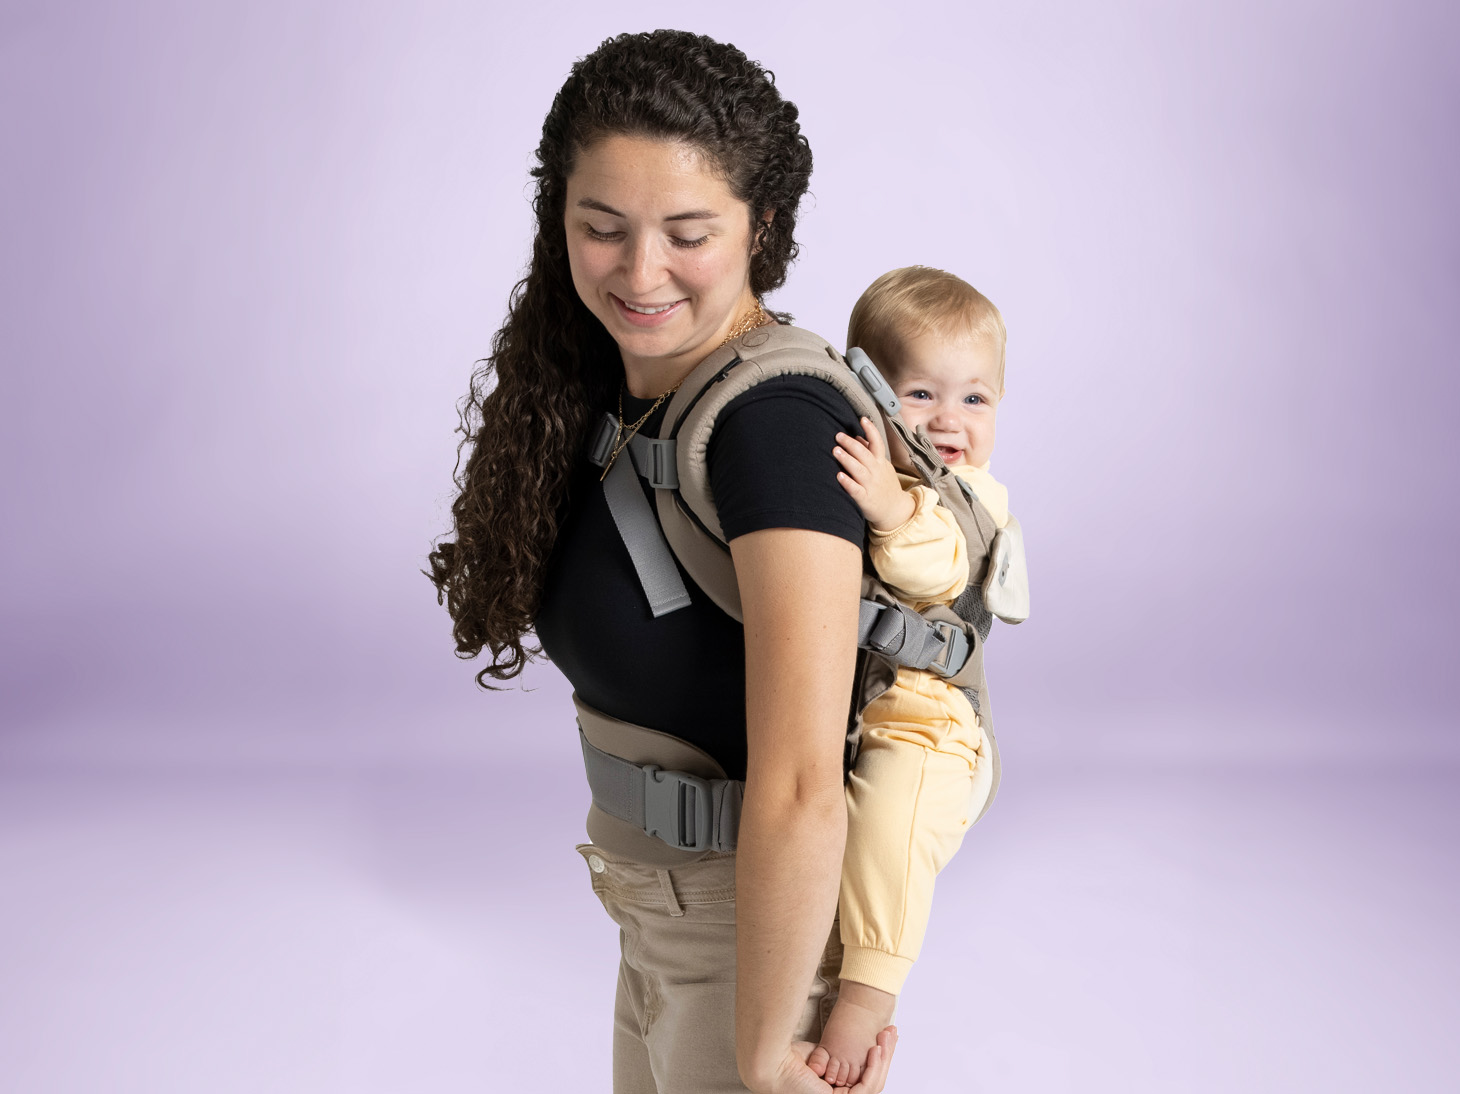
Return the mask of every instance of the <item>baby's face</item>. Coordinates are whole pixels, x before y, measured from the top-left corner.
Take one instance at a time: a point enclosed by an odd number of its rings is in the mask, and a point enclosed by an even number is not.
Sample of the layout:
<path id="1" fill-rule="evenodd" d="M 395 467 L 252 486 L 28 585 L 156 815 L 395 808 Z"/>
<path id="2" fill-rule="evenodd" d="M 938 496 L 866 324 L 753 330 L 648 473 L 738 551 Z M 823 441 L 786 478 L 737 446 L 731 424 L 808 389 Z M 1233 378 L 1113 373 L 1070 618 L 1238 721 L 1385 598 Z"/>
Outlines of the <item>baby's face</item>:
<path id="1" fill-rule="evenodd" d="M 922 425 L 947 464 L 981 466 L 989 461 L 995 443 L 995 417 L 1000 390 L 994 386 L 999 383 L 999 345 L 988 337 L 949 338 L 932 330 L 903 343 L 896 360 L 888 363 L 891 385 L 902 403 L 902 417 L 911 429 Z"/>

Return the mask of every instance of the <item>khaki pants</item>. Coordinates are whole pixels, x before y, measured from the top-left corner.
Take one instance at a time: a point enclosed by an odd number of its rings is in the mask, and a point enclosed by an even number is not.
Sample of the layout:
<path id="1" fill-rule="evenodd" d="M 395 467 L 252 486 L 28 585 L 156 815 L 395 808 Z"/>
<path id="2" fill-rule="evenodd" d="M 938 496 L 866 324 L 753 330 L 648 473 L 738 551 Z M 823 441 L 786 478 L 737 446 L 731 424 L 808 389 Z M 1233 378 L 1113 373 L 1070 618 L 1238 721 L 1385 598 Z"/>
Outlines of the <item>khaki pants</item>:
<path id="1" fill-rule="evenodd" d="M 684 866 L 663 869 L 622 859 L 590 843 L 577 848 L 588 864 L 592 887 L 620 931 L 621 957 L 614 1014 L 613 1094 L 716 1094 L 745 1091 L 735 1061 L 734 1038 L 735 975 L 735 855 L 717 852 Z M 836 998 L 842 954 L 838 925 L 834 922 L 817 974 L 810 987 L 796 1038 L 816 1042 Z"/>

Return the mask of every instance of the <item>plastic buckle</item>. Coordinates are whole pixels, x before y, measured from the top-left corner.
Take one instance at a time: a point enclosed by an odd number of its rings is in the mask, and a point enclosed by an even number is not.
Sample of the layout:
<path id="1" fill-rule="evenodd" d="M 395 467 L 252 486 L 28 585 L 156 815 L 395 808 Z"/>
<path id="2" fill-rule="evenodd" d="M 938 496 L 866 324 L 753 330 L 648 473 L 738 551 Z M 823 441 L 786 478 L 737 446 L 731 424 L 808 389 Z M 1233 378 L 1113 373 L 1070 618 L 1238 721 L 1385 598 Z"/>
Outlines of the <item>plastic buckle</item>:
<path id="1" fill-rule="evenodd" d="M 689 851 L 707 851 L 712 847 L 712 793 L 708 780 L 681 772 L 664 770 L 655 765 L 644 765 L 644 831 L 679 849 Z"/>
<path id="2" fill-rule="evenodd" d="M 617 437 L 619 430 L 618 422 L 614 415 L 606 413 L 599 422 L 589 444 L 588 459 L 596 466 L 603 466 L 607 461 Z"/>
<path id="3" fill-rule="evenodd" d="M 848 349 L 845 359 L 863 387 L 887 414 L 894 415 L 900 412 L 900 402 L 893 390 L 867 354 L 857 346 Z"/>
<path id="4" fill-rule="evenodd" d="M 650 438 L 637 433 L 630 442 L 630 453 L 636 469 L 652 488 L 677 490 L 680 484 L 677 472 L 676 455 L 677 441 L 671 438 Z"/>
<path id="5" fill-rule="evenodd" d="M 943 620 L 931 621 L 932 628 L 942 637 L 944 642 L 942 651 L 927 668 L 945 678 L 954 677 L 963 667 L 969 654 L 969 641 L 963 629 Z"/>

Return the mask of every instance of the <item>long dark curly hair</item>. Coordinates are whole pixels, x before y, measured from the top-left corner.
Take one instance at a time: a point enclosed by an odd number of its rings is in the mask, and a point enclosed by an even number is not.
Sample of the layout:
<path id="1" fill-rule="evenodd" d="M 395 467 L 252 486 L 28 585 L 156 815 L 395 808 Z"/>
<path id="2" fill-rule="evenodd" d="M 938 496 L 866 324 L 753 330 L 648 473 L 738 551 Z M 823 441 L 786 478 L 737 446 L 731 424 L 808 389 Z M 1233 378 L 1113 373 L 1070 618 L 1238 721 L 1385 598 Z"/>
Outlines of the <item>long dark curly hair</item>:
<path id="1" fill-rule="evenodd" d="M 750 260 L 750 287 L 758 297 L 780 287 L 798 248 L 793 236 L 799 203 L 808 186 L 813 157 L 798 124 L 798 109 L 777 92 L 773 75 L 733 46 L 687 32 L 664 30 L 613 37 L 575 64 L 547 114 L 536 154 L 534 208 L 537 224 L 529 270 L 510 295 L 507 320 L 494 337 L 490 357 L 479 363 L 460 409 L 462 435 L 455 480 L 460 492 L 452 507 L 455 539 L 440 542 L 429 556 L 429 576 L 453 619 L 457 656 L 470 659 L 487 647 L 493 661 L 476 675 L 479 684 L 516 677 L 541 648 L 525 646 L 540 604 L 544 573 L 566 506 L 571 469 L 582 453 L 591 414 L 608 406 L 624 375 L 617 345 L 577 295 L 571 279 L 564 218 L 567 181 L 579 154 L 606 136 L 625 135 L 689 142 L 714 161 L 735 197 L 749 205 L 752 228 L 774 211 Z"/>

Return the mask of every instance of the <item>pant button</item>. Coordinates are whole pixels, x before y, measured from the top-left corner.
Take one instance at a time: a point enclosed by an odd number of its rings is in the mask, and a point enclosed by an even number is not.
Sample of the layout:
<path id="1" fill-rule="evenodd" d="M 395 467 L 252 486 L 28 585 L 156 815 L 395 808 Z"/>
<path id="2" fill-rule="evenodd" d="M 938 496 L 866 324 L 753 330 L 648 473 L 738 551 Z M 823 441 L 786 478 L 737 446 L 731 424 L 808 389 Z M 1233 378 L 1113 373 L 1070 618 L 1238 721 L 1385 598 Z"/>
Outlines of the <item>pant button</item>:
<path id="1" fill-rule="evenodd" d="M 605 872 L 606 868 L 606 864 L 600 856 L 594 854 L 589 856 L 588 861 L 590 868 L 593 872 L 601 874 Z"/>

